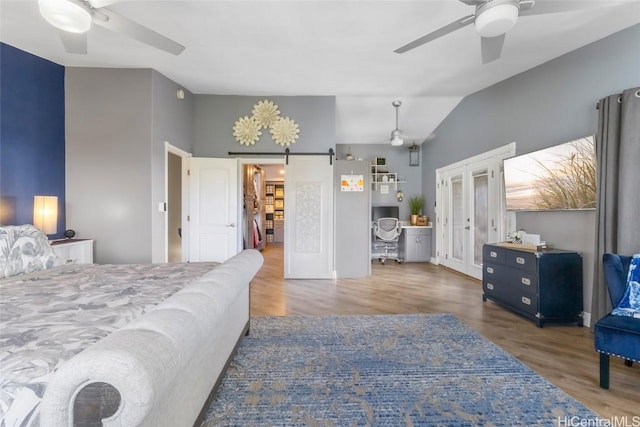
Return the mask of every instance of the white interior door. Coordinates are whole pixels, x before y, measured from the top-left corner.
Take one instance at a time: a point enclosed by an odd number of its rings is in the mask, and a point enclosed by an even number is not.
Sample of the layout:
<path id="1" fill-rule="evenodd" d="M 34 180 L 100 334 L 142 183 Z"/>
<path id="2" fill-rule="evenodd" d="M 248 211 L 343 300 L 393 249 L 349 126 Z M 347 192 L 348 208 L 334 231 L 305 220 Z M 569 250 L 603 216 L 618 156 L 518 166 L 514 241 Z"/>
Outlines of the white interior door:
<path id="1" fill-rule="evenodd" d="M 239 252 L 238 239 L 238 159 L 192 158 L 190 164 L 190 204 L 189 221 L 190 225 L 189 252 L 189 261 L 193 262 L 204 261 L 222 262 Z"/>
<path id="2" fill-rule="evenodd" d="M 448 267 L 478 279 L 482 279 L 482 248 L 485 243 L 505 240 L 503 190 L 501 174 L 502 160 L 515 154 L 515 143 L 484 154 L 437 170 L 438 188 L 438 208 L 436 226 L 440 228 L 435 234 L 441 241 L 437 243 L 438 261 Z"/>
<path id="3" fill-rule="evenodd" d="M 466 181 L 470 188 L 467 192 L 469 198 L 465 229 L 466 246 L 468 253 L 466 264 L 466 274 L 482 280 L 482 248 L 485 243 L 499 240 L 495 232 L 497 229 L 490 229 L 489 217 L 499 216 L 500 205 L 490 207 L 489 200 L 489 194 L 500 188 L 497 184 L 497 173 L 491 168 L 499 165 L 493 165 L 494 161 L 482 161 L 469 166 L 466 172 Z"/>
<path id="4" fill-rule="evenodd" d="M 446 197 L 446 204 L 445 211 L 447 214 L 443 216 L 444 228 L 444 256 L 441 261 L 443 265 L 461 272 L 465 272 L 465 248 L 464 235 L 466 204 L 467 198 L 464 197 L 464 167 L 450 169 L 444 176 L 442 183 Z"/>
<path id="5" fill-rule="evenodd" d="M 335 276 L 333 247 L 334 243 L 333 174 L 333 166 L 329 164 L 329 158 L 325 156 L 289 156 L 289 164 L 285 166 L 285 222 L 284 271 L 285 278 L 316 278 L 329 279 Z"/>

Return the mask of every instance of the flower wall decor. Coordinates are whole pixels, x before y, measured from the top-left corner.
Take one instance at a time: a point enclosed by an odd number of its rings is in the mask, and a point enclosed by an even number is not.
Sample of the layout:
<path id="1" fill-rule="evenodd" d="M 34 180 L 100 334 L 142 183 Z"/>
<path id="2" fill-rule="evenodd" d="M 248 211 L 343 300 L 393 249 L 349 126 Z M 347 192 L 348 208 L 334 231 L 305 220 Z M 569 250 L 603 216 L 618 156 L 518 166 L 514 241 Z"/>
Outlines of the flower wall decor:
<path id="1" fill-rule="evenodd" d="M 233 127 L 233 135 L 240 144 L 248 145 L 254 145 L 259 138 L 262 134 L 260 129 L 260 125 L 251 117 L 244 116 L 238 119 L 235 123 Z"/>
<path id="2" fill-rule="evenodd" d="M 278 106 L 268 99 L 259 101 L 253 107 L 251 116 L 240 117 L 235 123 L 233 127 L 233 135 L 238 142 L 243 145 L 254 145 L 260 138 L 262 133 L 261 129 L 268 128 L 275 143 L 284 147 L 295 143 L 299 136 L 300 131 L 298 125 L 293 120 L 288 117 L 281 117 Z"/>
<path id="3" fill-rule="evenodd" d="M 297 141 L 295 140 L 299 137 L 298 133 L 300 132 L 298 126 L 294 121 L 287 117 L 281 117 L 271 126 L 270 130 L 272 137 L 275 143 L 284 146 L 288 146 Z"/>
<path id="4" fill-rule="evenodd" d="M 271 101 L 267 100 L 262 100 L 257 103 L 253 108 L 252 112 L 254 121 L 255 120 L 263 129 L 270 128 L 280 116 L 280 111 L 278 110 L 278 106 Z"/>

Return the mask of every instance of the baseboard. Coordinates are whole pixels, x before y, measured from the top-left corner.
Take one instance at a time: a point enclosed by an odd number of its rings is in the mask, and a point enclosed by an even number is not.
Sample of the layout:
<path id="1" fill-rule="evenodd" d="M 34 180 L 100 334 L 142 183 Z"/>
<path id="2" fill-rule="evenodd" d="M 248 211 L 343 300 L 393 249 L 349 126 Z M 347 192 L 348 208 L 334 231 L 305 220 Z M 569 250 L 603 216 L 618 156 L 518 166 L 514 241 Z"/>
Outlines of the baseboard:
<path id="1" fill-rule="evenodd" d="M 583 324 L 584 326 L 589 327 L 591 326 L 591 314 L 588 312 L 584 312 L 584 310 L 582 314 L 583 320 Z"/>
<path id="2" fill-rule="evenodd" d="M 439 265 L 438 259 L 434 257 L 431 257 L 430 259 L 430 263 L 434 264 L 435 265 Z"/>

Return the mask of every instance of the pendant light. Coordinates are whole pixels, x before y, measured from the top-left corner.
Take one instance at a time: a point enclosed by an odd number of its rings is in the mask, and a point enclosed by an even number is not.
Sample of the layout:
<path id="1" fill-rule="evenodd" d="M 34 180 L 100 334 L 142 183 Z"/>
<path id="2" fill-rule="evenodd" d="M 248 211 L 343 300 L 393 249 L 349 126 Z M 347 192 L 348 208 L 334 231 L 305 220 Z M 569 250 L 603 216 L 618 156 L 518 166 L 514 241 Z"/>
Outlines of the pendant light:
<path id="1" fill-rule="evenodd" d="M 392 102 L 392 105 L 395 107 L 396 111 L 396 127 L 391 133 L 391 137 L 390 141 L 392 146 L 400 146 L 403 144 L 403 140 L 401 134 L 401 132 L 398 127 L 398 109 L 401 105 L 401 101 L 397 100 Z"/>

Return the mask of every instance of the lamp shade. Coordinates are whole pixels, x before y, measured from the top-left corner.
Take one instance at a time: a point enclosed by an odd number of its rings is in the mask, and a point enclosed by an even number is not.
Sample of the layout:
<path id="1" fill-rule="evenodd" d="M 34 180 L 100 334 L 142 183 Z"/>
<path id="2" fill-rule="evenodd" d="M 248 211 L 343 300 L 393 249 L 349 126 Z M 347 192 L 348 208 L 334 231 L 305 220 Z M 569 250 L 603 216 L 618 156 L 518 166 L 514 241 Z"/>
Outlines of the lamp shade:
<path id="1" fill-rule="evenodd" d="M 38 196 L 37 194 L 34 198 L 34 213 L 33 224 L 43 232 L 43 233 L 48 235 L 57 233 L 58 201 L 58 196 Z"/>
<path id="2" fill-rule="evenodd" d="M 510 3 L 504 3 L 492 7 L 484 11 L 475 18 L 475 28 L 478 34 L 484 37 L 495 37 L 505 33 L 513 27 L 517 20 L 519 12 L 518 6 Z"/>
<path id="3" fill-rule="evenodd" d="M 400 130 L 396 129 L 391 133 L 391 138 L 390 142 L 392 146 L 399 146 L 403 145 L 403 139 L 402 139 Z"/>
<path id="4" fill-rule="evenodd" d="M 45 20 L 55 27 L 61 30 L 74 33 L 83 33 L 88 31 L 91 27 L 92 17 L 90 10 L 83 3 L 70 0 L 39 0 L 39 9 L 41 14 Z"/>

